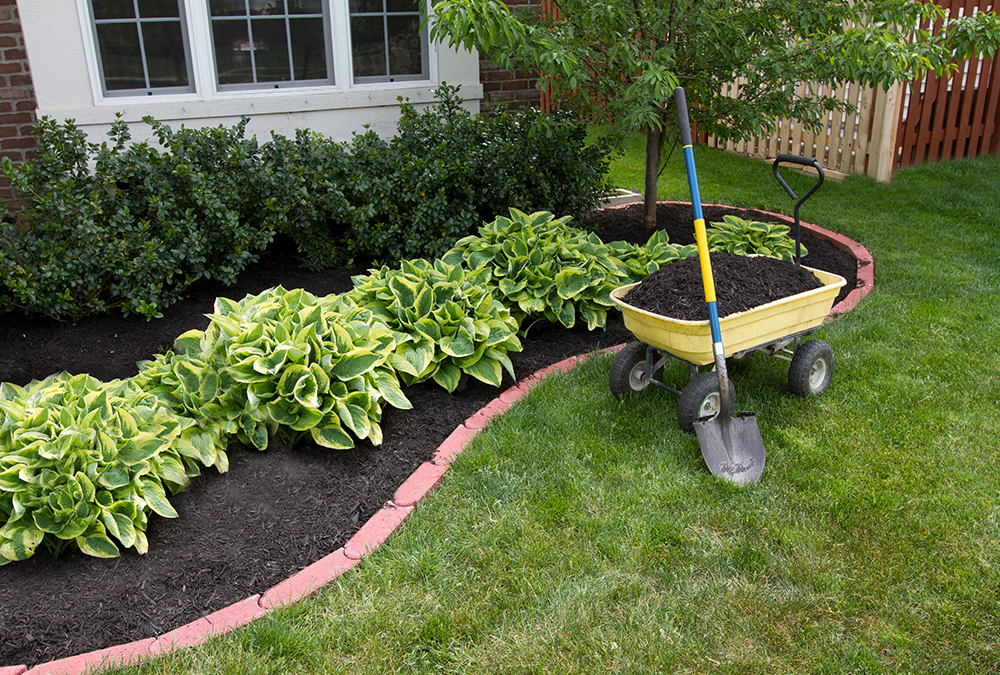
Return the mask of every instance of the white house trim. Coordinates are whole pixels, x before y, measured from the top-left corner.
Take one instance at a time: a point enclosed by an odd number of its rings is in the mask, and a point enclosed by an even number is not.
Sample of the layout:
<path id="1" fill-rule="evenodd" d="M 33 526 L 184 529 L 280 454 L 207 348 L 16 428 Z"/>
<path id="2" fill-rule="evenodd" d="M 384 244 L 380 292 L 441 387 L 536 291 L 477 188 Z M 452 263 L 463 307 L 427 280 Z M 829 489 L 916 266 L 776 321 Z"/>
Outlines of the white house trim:
<path id="1" fill-rule="evenodd" d="M 467 108 L 477 113 L 484 92 L 479 80 L 479 56 L 433 44 L 429 49 L 428 80 L 352 84 L 349 46 L 343 38 L 347 31 L 333 32 L 334 85 L 292 87 L 270 90 L 217 91 L 206 0 L 186 0 L 186 26 L 190 40 L 194 93 L 147 96 L 103 96 L 88 0 L 17 0 L 38 106 L 36 114 L 61 120 L 72 119 L 95 141 L 102 140 L 117 112 L 122 114 L 137 141 L 150 137 L 141 120 L 146 115 L 176 127 L 234 125 L 243 114 L 250 117 L 248 132 L 265 141 L 272 132 L 291 137 L 297 128 L 308 128 L 338 140 L 348 140 L 352 134 L 370 128 L 385 136 L 393 134 L 399 111 L 397 96 L 419 105 L 433 101 L 433 89 L 442 82 L 459 86 Z M 327 0 L 333 25 L 346 26 L 349 20 L 346 0 Z"/>

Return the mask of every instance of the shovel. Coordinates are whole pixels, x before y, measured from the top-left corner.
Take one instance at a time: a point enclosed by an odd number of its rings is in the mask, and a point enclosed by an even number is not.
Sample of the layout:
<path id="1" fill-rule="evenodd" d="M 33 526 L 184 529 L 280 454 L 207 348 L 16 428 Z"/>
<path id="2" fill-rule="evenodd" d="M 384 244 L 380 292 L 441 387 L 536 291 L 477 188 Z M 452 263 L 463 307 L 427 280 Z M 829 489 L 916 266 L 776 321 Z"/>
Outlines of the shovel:
<path id="1" fill-rule="evenodd" d="M 717 416 L 700 418 L 693 423 L 705 461 L 711 473 L 738 485 L 756 482 L 764 471 L 765 451 L 755 414 L 751 412 L 740 412 L 733 416 L 733 405 L 718 314 L 706 232 L 695 168 L 691 132 L 684 87 L 677 87 L 674 92 L 695 226 L 698 251 L 713 343 L 715 367 L 719 381 L 720 407 Z"/>

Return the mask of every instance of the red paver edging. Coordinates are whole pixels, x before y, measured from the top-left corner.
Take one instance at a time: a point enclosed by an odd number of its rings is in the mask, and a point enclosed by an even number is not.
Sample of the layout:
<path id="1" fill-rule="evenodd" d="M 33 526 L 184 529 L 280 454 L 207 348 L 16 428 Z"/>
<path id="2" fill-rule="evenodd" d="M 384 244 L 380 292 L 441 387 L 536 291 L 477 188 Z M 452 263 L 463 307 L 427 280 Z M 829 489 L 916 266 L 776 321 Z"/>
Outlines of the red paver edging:
<path id="1" fill-rule="evenodd" d="M 366 522 L 343 547 L 312 564 L 260 595 L 255 595 L 159 636 L 40 664 L 29 669 L 22 665 L 0 667 L 0 675 L 81 675 L 97 673 L 106 668 L 132 664 L 200 643 L 247 624 L 277 608 L 303 599 L 356 566 L 362 558 L 386 541 L 407 518 L 421 499 L 439 484 L 449 466 L 481 429 L 519 400 L 548 375 L 568 371 L 590 355 L 572 356 L 538 371 L 504 392 L 457 427 L 438 448 L 431 460 L 420 465 L 376 514 Z M 852 240 L 818 226 L 802 222 L 801 227 L 851 253 L 858 261 L 858 287 L 831 310 L 827 320 L 834 319 L 853 309 L 862 298 L 870 293 L 874 284 L 873 259 L 866 249 Z M 597 354 L 618 352 L 624 343 L 600 350 Z M 764 212 L 784 219 L 788 216 Z M 689 204 L 685 202 L 666 202 L 672 204 Z"/>

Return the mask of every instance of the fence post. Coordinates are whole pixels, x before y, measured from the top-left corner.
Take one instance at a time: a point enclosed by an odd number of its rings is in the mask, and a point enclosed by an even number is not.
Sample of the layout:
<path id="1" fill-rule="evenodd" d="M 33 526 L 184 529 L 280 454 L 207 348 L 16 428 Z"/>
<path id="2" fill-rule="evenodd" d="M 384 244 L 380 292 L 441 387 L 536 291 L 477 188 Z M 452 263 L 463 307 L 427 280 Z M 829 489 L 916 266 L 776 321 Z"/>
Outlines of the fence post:
<path id="1" fill-rule="evenodd" d="M 896 84 L 886 91 L 878 87 L 874 88 L 875 100 L 872 117 L 868 160 L 866 164 L 866 174 L 880 182 L 889 182 L 895 166 L 896 158 L 896 146 L 900 99 L 900 85 Z"/>

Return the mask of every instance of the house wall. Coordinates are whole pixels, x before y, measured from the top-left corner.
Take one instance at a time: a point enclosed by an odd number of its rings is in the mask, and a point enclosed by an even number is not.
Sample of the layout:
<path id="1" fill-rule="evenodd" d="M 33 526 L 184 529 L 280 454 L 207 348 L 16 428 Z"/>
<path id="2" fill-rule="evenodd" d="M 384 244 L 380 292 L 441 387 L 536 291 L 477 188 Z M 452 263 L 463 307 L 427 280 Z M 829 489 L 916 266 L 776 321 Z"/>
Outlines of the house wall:
<path id="1" fill-rule="evenodd" d="M 94 141 L 102 141 L 116 113 L 122 113 L 137 140 L 150 137 L 140 119 L 148 114 L 173 126 L 232 126 L 244 115 L 251 117 L 248 132 L 266 140 L 272 131 L 291 136 L 297 128 L 308 128 L 342 141 L 369 126 L 385 136 L 393 134 L 398 116 L 397 95 L 418 104 L 431 102 L 435 83 L 459 84 L 468 109 L 488 113 L 497 106 L 540 105 L 541 94 L 536 87 L 537 79 L 528 73 L 506 71 L 480 56 L 438 47 L 432 55 L 432 83 L 375 86 L 335 91 L 311 90 L 291 93 L 194 97 L 158 97 L 156 101 L 113 99 L 101 101 L 98 84 L 92 81 L 93 49 L 80 16 L 80 0 L 0 0 L 0 155 L 17 163 L 32 156 L 35 143 L 31 127 L 39 116 L 49 116 L 59 120 L 74 119 Z M 543 0 L 507 0 L 510 8 L 539 8 Z M 7 202 L 14 198 L 8 180 L 0 177 L 0 200 Z"/>
<path id="2" fill-rule="evenodd" d="M 273 132 L 291 137 L 297 128 L 307 128 L 338 140 L 349 140 L 352 134 L 370 127 L 385 137 L 394 133 L 399 111 L 397 97 L 403 97 L 418 105 L 433 101 L 433 89 L 442 81 L 461 86 L 467 108 L 477 113 L 482 96 L 477 55 L 434 46 L 430 51 L 430 81 L 278 90 L 271 92 L 214 92 L 211 83 L 195 80 L 199 93 L 156 97 L 102 98 L 99 82 L 95 82 L 96 60 L 89 24 L 82 18 L 86 0 L 19 0 L 20 17 L 37 100 L 37 115 L 63 120 L 72 119 L 95 141 L 102 140 L 118 112 L 122 114 L 136 140 L 151 138 L 141 121 L 147 114 L 172 126 L 232 126 L 244 115 L 251 117 L 247 132 L 265 140 Z"/>
<path id="3" fill-rule="evenodd" d="M 537 86 L 537 77 L 522 71 L 511 71 L 501 68 L 485 57 L 480 57 L 480 76 L 483 88 L 482 110 L 484 114 L 489 114 L 500 105 L 515 108 L 527 105 L 541 108 L 542 95 Z M 505 4 L 513 11 L 528 9 L 539 12 L 544 0 L 504 0 Z"/>
<path id="4" fill-rule="evenodd" d="M 35 121 L 36 102 L 28 60 L 23 38 L 16 0 L 0 0 L 0 156 L 9 158 L 16 163 L 30 157 L 35 144 L 32 134 L 32 126 Z M 9 179 L 0 177 L 0 200 L 6 201 L 12 198 Z"/>

